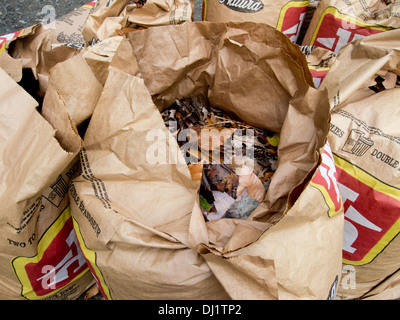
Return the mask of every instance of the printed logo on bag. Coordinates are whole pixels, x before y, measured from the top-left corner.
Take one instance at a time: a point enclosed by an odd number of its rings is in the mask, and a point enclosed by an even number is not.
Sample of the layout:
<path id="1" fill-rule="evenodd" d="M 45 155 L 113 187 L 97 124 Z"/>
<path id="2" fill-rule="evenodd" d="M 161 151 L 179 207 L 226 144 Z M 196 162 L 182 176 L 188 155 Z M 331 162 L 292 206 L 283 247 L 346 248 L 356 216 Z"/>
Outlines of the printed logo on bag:
<path id="1" fill-rule="evenodd" d="M 400 190 L 383 182 L 346 160 L 336 155 L 334 156 L 338 174 L 338 181 L 343 203 L 345 215 L 343 250 L 343 262 L 347 264 L 356 265 L 363 265 L 369 263 L 384 250 L 387 245 L 394 239 L 400 231 Z M 364 148 L 369 148 L 368 144 L 364 145 L 362 149 L 355 147 L 356 143 L 345 146 L 349 151 L 357 156 L 364 152 Z M 358 138 L 354 132 L 349 135 L 356 141 Z"/>
<path id="2" fill-rule="evenodd" d="M 303 23 L 309 1 L 291 1 L 286 4 L 281 10 L 278 20 L 277 24 L 276 29 L 286 35 L 291 41 L 295 43 L 297 41 L 300 30 Z"/>
<path id="3" fill-rule="evenodd" d="M 73 225 L 70 208 L 67 207 L 45 233 L 39 241 L 37 246 L 38 254 L 32 257 L 17 257 L 12 260 L 12 265 L 16 275 L 22 286 L 22 295 L 28 299 L 42 299 L 56 293 L 69 284 L 82 276 L 89 270 L 84 257 L 80 249 Z"/>
<path id="4" fill-rule="evenodd" d="M 346 44 L 356 39 L 366 36 L 390 30 L 392 28 L 369 24 L 364 23 L 348 15 L 340 13 L 335 7 L 327 7 L 322 14 L 311 39 L 310 44 L 330 50 L 336 53 Z"/>
<path id="5" fill-rule="evenodd" d="M 374 142 L 369 138 L 364 136 L 365 133 L 361 131 L 356 129 L 352 129 L 345 143 L 342 148 L 343 151 L 347 152 L 360 157 L 364 155 L 374 144 Z"/>
<path id="6" fill-rule="evenodd" d="M 66 180 L 64 179 L 63 175 L 59 175 L 55 182 L 53 182 L 50 186 L 45 192 L 43 196 L 44 197 L 53 205 L 56 207 L 59 207 L 64 198 L 68 191 L 68 184 Z M 79 162 L 76 163 L 79 164 Z"/>
<path id="7" fill-rule="evenodd" d="M 262 1 L 258 0 L 218 0 L 220 4 L 223 4 L 230 9 L 240 12 L 245 13 L 252 13 L 261 11 L 264 7 L 264 5 Z"/>
<path id="8" fill-rule="evenodd" d="M 322 162 L 311 181 L 310 185 L 318 189 L 322 194 L 329 209 L 328 212 L 328 216 L 332 217 L 337 214 L 342 210 L 342 204 L 341 197 L 337 181 L 337 174 L 333 156 L 329 143 L 328 142 L 325 146 L 322 156 Z"/>

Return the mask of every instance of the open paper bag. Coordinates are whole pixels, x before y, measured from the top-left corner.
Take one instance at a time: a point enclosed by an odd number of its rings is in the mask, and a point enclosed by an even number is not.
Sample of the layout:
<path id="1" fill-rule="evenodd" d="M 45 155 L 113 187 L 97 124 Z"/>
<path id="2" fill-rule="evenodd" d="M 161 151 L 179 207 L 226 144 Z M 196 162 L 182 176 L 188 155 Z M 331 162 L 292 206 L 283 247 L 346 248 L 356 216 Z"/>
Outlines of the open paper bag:
<path id="1" fill-rule="evenodd" d="M 130 32 L 122 42 L 113 59 L 106 82 L 84 138 L 84 148 L 81 154 L 82 174 L 73 180 L 70 192 L 71 206 L 79 243 L 104 297 L 111 299 L 325 299 L 333 297 L 340 272 L 343 224 L 342 208 L 336 183 L 332 156 L 326 143 L 330 120 L 327 94 L 314 88 L 305 57 L 289 39 L 269 26 L 255 23 L 209 23 L 200 22 Z M 206 222 L 200 210 L 198 198 L 199 181 L 193 180 L 176 141 L 164 124 L 160 112 L 177 99 L 205 93 L 212 104 L 234 114 L 251 125 L 280 133 L 278 166 L 264 200 L 247 220 L 228 219 Z M 156 148 L 159 161 L 149 161 L 149 156 Z"/>

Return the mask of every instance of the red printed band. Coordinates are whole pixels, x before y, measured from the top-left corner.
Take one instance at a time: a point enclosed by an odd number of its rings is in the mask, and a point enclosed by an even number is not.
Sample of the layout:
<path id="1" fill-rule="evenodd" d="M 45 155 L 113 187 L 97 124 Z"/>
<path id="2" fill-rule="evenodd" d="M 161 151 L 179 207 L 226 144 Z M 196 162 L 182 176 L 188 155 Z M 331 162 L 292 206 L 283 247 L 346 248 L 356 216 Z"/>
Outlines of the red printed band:
<path id="1" fill-rule="evenodd" d="M 43 299 L 59 291 L 70 283 L 84 275 L 89 270 L 84 257 L 79 247 L 78 241 L 73 227 L 73 223 L 69 205 L 60 215 L 40 239 L 37 246 L 38 251 L 37 255 L 30 257 L 18 257 L 13 259 L 11 263 L 16 275 L 22 286 L 22 295 L 28 299 Z"/>
<path id="2" fill-rule="evenodd" d="M 286 4 L 281 10 L 277 24 L 276 29 L 286 35 L 291 41 L 295 43 L 297 41 L 298 37 L 306 12 L 309 1 L 291 1 Z"/>
<path id="3" fill-rule="evenodd" d="M 366 36 L 386 31 L 393 28 L 364 23 L 348 15 L 340 13 L 335 7 L 329 7 L 324 10 L 313 34 L 310 44 L 330 50 L 336 53 L 346 44 L 356 39 Z"/>
<path id="4" fill-rule="evenodd" d="M 345 215 L 344 235 L 343 246 L 343 260 L 345 264 L 362 265 L 372 262 L 397 235 L 400 231 L 400 190 L 383 182 L 346 160 L 335 155 L 335 162 L 337 167 L 339 187 L 341 192 Z"/>
<path id="5" fill-rule="evenodd" d="M 333 156 L 329 143 L 328 142 L 325 146 L 322 156 L 322 162 L 311 181 L 310 185 L 318 189 L 322 194 L 328 207 L 328 216 L 332 217 L 342 211 L 342 204 L 341 197 L 337 181 L 337 174 Z"/>

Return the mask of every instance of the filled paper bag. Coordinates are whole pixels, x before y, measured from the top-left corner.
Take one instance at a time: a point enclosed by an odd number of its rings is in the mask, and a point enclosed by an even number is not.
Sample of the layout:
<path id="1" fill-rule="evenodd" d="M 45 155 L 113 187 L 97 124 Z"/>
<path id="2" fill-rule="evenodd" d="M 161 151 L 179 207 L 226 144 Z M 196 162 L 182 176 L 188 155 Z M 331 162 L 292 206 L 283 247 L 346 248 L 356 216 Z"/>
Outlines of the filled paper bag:
<path id="1" fill-rule="evenodd" d="M 8 50 L 11 43 L 16 39 L 32 34 L 38 26 L 29 27 L 10 34 L 5 35 L 0 37 L 0 67 L 10 76 L 17 82 L 21 81 L 22 75 L 22 59 L 15 59 L 8 54 Z"/>
<path id="2" fill-rule="evenodd" d="M 322 87 L 327 89 L 332 109 L 332 122 L 328 139 L 333 151 L 345 213 L 343 252 L 343 279 L 338 289 L 338 298 L 345 299 L 359 298 L 386 299 L 400 298 L 399 274 L 400 262 L 399 258 L 400 242 L 399 237 L 400 199 L 399 195 L 400 181 L 400 136 L 399 123 L 400 117 L 398 103 L 400 96 L 400 88 L 396 87 L 396 81 L 400 73 L 400 30 L 394 30 L 357 40 L 342 49 L 323 82 Z"/>
<path id="3" fill-rule="evenodd" d="M 71 206 L 79 243 L 104 297 L 108 299 L 322 299 L 333 298 L 340 273 L 343 224 L 342 206 L 336 183 L 332 156 L 326 140 L 330 117 L 326 93 L 314 88 L 305 57 L 289 39 L 268 25 L 251 23 L 210 23 L 198 22 L 139 31 L 128 34 L 114 56 L 105 85 L 87 130 L 81 155 L 82 174 L 73 180 L 70 190 Z M 227 219 L 206 222 L 199 207 L 199 180 L 193 180 L 176 140 L 165 125 L 159 113 L 177 99 L 193 96 L 204 92 L 213 105 L 232 113 L 250 125 L 280 133 L 278 165 L 265 198 L 247 220 Z"/>
<path id="4" fill-rule="evenodd" d="M 80 169 L 78 154 L 82 146 L 82 141 L 65 108 L 50 107 L 43 111 L 43 116 L 35 109 L 39 104 L 0 68 L 0 101 L 1 115 L 0 124 L 1 135 L 0 143 L 1 163 L 0 214 L 2 243 L 0 257 L 0 298 L 5 299 L 71 299 L 79 297 L 93 282 L 93 278 L 82 254 L 74 231 L 67 193 L 70 179 L 78 174 Z"/>
<path id="5" fill-rule="evenodd" d="M 302 43 L 304 45 L 315 45 L 332 51 L 336 53 L 346 44 L 362 37 L 394 29 L 400 27 L 400 1 L 396 0 L 391 1 L 371 0 L 362 1 L 358 0 L 321 0 L 318 7 L 315 11 Z"/>

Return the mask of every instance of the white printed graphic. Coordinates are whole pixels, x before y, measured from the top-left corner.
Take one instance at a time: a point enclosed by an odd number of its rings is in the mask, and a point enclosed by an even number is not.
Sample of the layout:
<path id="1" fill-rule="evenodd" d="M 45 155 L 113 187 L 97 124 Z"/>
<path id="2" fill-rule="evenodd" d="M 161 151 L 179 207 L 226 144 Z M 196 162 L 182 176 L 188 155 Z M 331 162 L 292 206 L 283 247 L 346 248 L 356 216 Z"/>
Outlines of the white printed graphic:
<path id="1" fill-rule="evenodd" d="M 352 222 L 356 223 L 374 231 L 381 232 L 382 230 L 381 228 L 372 223 L 367 219 L 359 212 L 352 206 L 350 205 L 345 212 L 344 236 L 343 243 L 343 250 L 352 253 L 356 252 L 356 248 L 353 248 L 352 245 L 358 238 L 358 231 Z M 359 194 L 351 189 L 342 184 L 338 182 L 339 188 L 341 193 L 343 204 L 348 200 L 355 203 L 358 198 Z"/>
<path id="2" fill-rule="evenodd" d="M 321 37 L 317 38 L 317 42 L 318 42 L 336 53 L 338 53 L 341 48 L 348 43 L 353 40 L 363 37 L 364 36 L 354 33 L 354 34 L 350 31 L 346 30 L 342 28 L 338 28 L 337 33 L 336 32 L 337 37 L 331 37 L 327 38 L 325 37 Z M 335 46 L 335 41 L 338 39 L 338 40 Z M 351 38 L 352 34 L 353 36 L 351 40 Z"/>
<path id="3" fill-rule="evenodd" d="M 332 187 L 333 189 L 334 187 L 334 193 L 336 196 L 336 201 L 340 203 L 340 192 L 339 192 L 337 180 L 335 176 L 336 172 L 336 168 L 334 162 L 334 161 L 330 147 L 328 143 L 325 148 L 326 148 L 326 153 L 324 149 L 324 151 L 322 155 L 322 163 L 326 165 L 327 166 L 321 165 L 320 167 L 321 175 L 326 182 L 327 184 L 327 188 L 330 192 Z"/>
<path id="4" fill-rule="evenodd" d="M 70 248 L 75 244 L 77 250 L 77 254 L 75 256 L 71 249 L 64 258 L 54 267 L 50 266 L 46 266 L 42 268 L 42 272 L 46 272 L 46 274 L 41 277 L 36 280 L 38 281 L 42 281 L 43 288 L 55 288 L 56 285 L 69 277 L 68 270 L 69 266 L 78 260 L 78 265 L 73 272 L 74 273 L 78 271 L 82 267 L 86 265 L 86 261 L 79 247 L 78 241 L 74 230 L 72 230 L 66 240 L 66 242 Z"/>
<path id="5" fill-rule="evenodd" d="M 283 34 L 287 35 L 292 42 L 296 42 L 298 38 L 301 27 L 303 23 L 304 19 L 306 13 L 305 12 L 301 14 L 299 18 L 299 22 L 293 26 L 283 31 Z"/>

